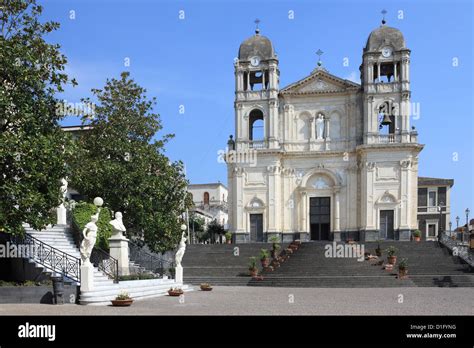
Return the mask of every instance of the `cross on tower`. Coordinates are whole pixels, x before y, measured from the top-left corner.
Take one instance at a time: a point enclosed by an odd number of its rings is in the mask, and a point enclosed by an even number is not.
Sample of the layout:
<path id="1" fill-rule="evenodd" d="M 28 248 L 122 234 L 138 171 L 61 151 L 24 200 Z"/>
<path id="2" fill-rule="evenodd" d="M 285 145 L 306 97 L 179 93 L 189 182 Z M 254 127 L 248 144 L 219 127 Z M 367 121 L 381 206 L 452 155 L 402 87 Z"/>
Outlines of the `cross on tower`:
<path id="1" fill-rule="evenodd" d="M 382 23 L 383 24 L 385 24 L 386 23 L 385 16 L 387 13 L 387 12 L 384 8 L 381 12 L 383 16 Z"/>
<path id="2" fill-rule="evenodd" d="M 259 26 L 260 21 L 257 17 L 257 19 L 255 19 L 254 23 L 256 24 L 256 28 L 255 31 L 258 35 L 259 31 L 260 33 Z"/>
<path id="3" fill-rule="evenodd" d="M 320 49 L 317 49 L 319 50 L 315 53 L 318 55 L 318 66 L 321 66 L 322 62 L 321 61 L 321 55 L 325 53 Z"/>

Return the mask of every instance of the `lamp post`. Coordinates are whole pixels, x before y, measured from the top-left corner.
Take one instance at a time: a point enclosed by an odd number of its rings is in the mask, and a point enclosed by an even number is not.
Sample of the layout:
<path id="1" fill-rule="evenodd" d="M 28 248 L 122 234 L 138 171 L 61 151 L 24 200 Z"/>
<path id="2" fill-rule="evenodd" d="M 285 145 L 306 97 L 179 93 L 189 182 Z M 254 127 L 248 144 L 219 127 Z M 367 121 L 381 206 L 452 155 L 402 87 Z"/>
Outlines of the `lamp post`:
<path id="1" fill-rule="evenodd" d="M 467 207 L 465 211 L 466 217 L 466 232 L 469 237 L 469 217 L 470 209 L 468 208 Z M 463 232 L 463 236 L 462 240 L 464 244 L 464 234 Z"/>
<path id="2" fill-rule="evenodd" d="M 456 216 L 455 220 L 456 218 L 456 228 L 460 227 L 459 226 L 460 217 L 458 216 Z"/>
<path id="3" fill-rule="evenodd" d="M 442 208 L 443 202 L 440 202 L 438 206 L 438 209 L 440 214 L 439 218 L 438 233 L 438 240 L 441 240 L 442 228 Z"/>
<path id="4" fill-rule="evenodd" d="M 449 231 L 452 232 L 452 223 L 450 220 L 449 225 Z"/>

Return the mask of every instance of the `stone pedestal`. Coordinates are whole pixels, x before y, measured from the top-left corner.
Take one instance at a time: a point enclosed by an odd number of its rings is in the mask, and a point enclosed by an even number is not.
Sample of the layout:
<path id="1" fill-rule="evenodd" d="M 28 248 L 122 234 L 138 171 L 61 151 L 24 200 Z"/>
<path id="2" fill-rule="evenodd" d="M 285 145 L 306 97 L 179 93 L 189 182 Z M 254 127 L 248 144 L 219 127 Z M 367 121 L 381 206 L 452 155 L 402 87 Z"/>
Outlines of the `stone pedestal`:
<path id="1" fill-rule="evenodd" d="M 57 224 L 60 225 L 66 225 L 67 223 L 67 211 L 63 203 L 57 209 Z"/>
<path id="2" fill-rule="evenodd" d="M 175 282 L 178 283 L 183 283 L 183 267 L 181 266 L 176 266 L 175 269 Z"/>
<path id="3" fill-rule="evenodd" d="M 119 275 L 130 275 L 129 264 L 129 256 L 128 239 L 122 235 L 112 236 L 109 240 L 110 255 L 114 258 L 118 260 L 118 269 Z"/>
<path id="4" fill-rule="evenodd" d="M 94 274 L 94 270 L 93 266 L 90 262 L 85 263 L 81 265 L 81 285 L 80 287 L 81 291 L 92 291 L 94 288 L 94 280 L 93 282 Z"/>

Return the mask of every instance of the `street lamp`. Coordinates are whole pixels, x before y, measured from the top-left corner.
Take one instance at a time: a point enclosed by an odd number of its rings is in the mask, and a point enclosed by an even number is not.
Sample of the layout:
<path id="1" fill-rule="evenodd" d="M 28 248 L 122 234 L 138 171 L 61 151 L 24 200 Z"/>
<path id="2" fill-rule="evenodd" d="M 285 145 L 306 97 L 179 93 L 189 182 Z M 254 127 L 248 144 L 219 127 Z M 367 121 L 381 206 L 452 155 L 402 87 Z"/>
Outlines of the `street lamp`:
<path id="1" fill-rule="evenodd" d="M 469 208 L 466 208 L 465 212 L 466 216 L 466 232 L 469 237 L 469 215 L 470 211 Z M 464 242 L 464 234 L 463 232 L 463 237 L 462 241 Z"/>
<path id="2" fill-rule="evenodd" d="M 455 220 L 456 218 L 456 228 L 460 227 L 459 226 L 460 217 L 458 216 L 456 216 Z"/>
<path id="3" fill-rule="evenodd" d="M 180 228 L 182 232 L 182 234 L 184 234 L 187 228 L 186 224 L 182 223 L 184 224 L 181 224 Z M 187 243 L 188 242 L 189 245 L 189 239 L 188 239 Z M 188 237 L 189 238 L 189 235 Z"/>
<path id="4" fill-rule="evenodd" d="M 452 232 L 452 223 L 450 220 L 449 225 L 449 231 Z"/>
<path id="5" fill-rule="evenodd" d="M 440 215 L 439 219 L 438 232 L 438 240 L 441 240 L 442 226 L 442 208 L 443 202 L 439 202 L 438 208 Z"/>

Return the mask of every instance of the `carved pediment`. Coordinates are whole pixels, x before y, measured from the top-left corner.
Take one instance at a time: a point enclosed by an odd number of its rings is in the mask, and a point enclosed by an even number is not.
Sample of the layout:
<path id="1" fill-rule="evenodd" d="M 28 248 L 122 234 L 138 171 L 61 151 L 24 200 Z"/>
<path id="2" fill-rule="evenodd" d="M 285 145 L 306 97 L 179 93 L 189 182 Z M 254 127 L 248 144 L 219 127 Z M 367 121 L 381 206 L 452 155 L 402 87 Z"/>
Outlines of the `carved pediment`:
<path id="1" fill-rule="evenodd" d="M 351 81 L 342 79 L 333 75 L 322 69 L 315 71 L 309 76 L 288 86 L 281 90 L 282 94 L 300 95 L 328 93 L 340 93 L 351 89 L 356 90 L 360 88 L 360 85 Z"/>

